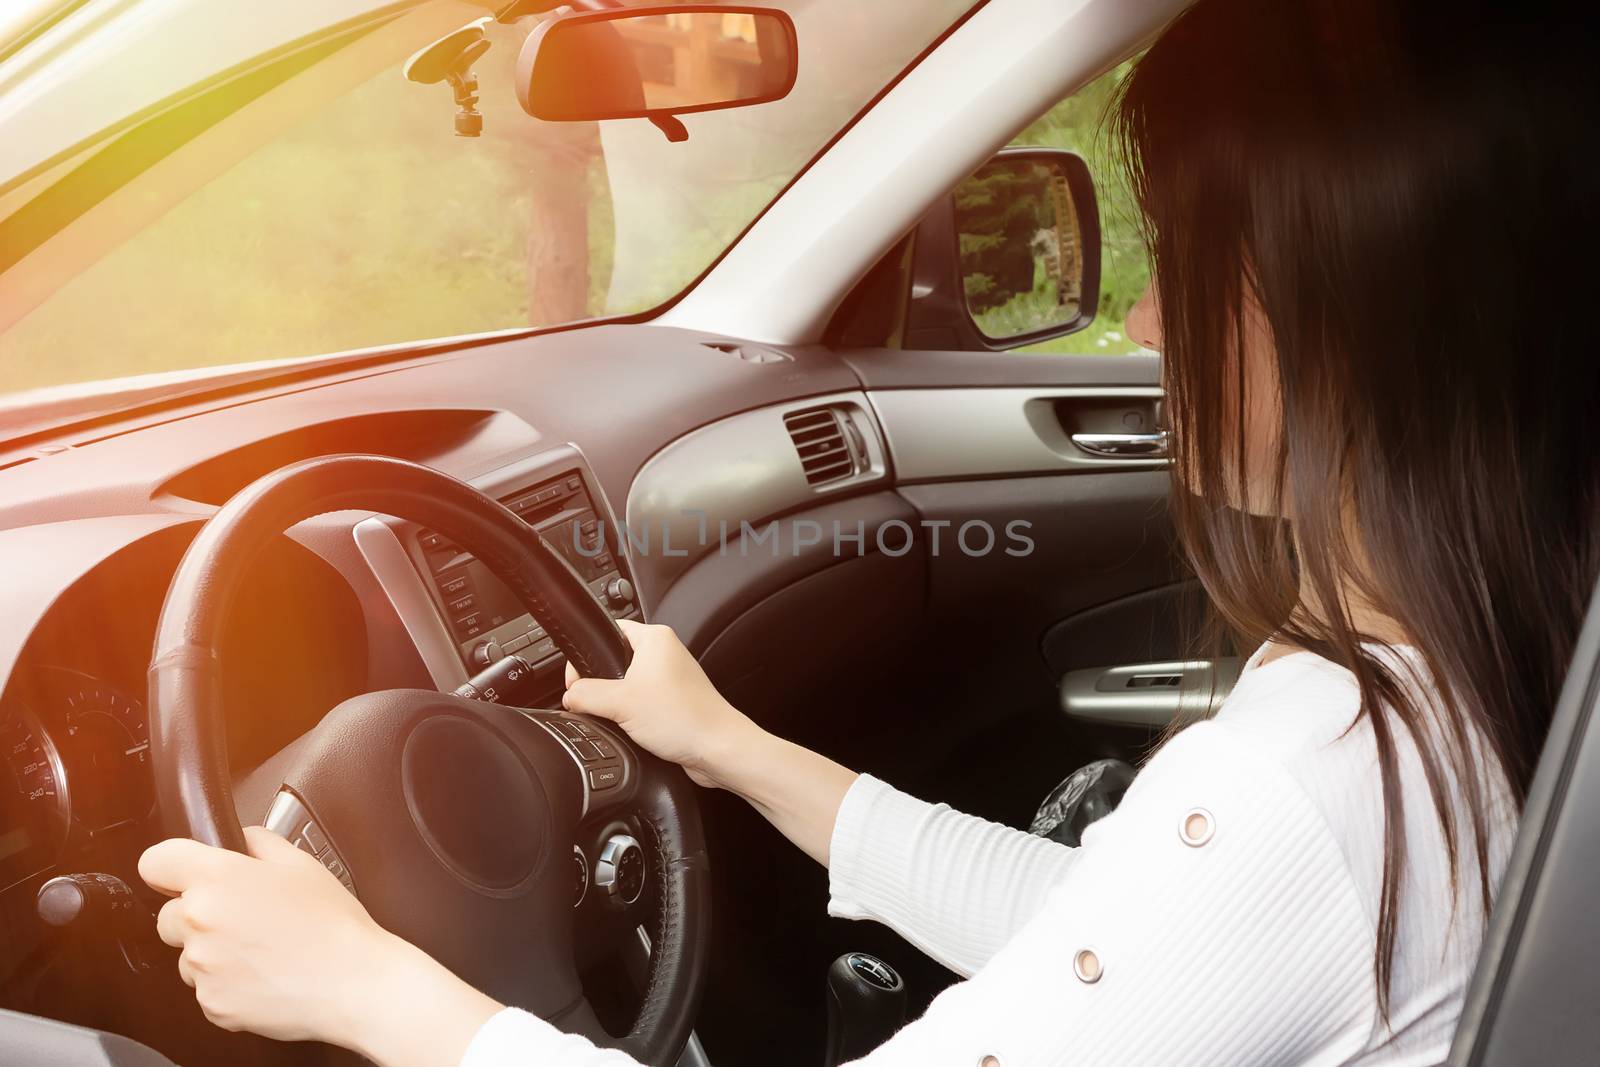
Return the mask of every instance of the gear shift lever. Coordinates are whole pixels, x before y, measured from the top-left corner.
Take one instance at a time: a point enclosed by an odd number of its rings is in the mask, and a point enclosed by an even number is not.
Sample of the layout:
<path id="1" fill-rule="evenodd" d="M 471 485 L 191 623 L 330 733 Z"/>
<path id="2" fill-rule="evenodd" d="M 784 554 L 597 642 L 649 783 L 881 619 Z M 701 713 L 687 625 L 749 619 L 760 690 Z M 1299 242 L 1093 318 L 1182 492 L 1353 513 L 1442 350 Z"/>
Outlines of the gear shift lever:
<path id="1" fill-rule="evenodd" d="M 833 1067 L 862 1057 L 888 1039 L 904 1023 L 906 1010 L 906 988 L 898 973 L 883 961 L 865 953 L 849 953 L 833 961 L 827 976 L 829 1018 L 825 1067 Z"/>

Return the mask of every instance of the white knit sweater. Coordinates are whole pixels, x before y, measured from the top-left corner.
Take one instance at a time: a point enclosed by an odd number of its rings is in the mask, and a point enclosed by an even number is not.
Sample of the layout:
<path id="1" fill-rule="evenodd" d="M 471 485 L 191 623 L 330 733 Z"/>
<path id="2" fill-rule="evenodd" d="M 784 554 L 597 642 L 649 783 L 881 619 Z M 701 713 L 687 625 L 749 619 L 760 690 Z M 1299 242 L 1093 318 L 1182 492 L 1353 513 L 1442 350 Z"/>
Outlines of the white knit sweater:
<path id="1" fill-rule="evenodd" d="M 1257 653 L 1217 717 L 1184 730 L 1148 763 L 1115 813 L 1090 827 L 1076 850 L 912 798 L 862 775 L 842 802 L 831 842 L 831 914 L 883 922 L 967 979 L 939 995 L 925 1014 L 859 1063 L 873 1067 L 977 1067 L 991 1057 L 1002 1067 L 1296 1064 L 1422 1065 L 1444 1060 L 1484 926 L 1472 847 L 1464 825 L 1457 848 L 1463 865 L 1454 891 L 1446 848 L 1415 748 L 1402 739 L 1399 771 L 1405 798 L 1406 854 L 1388 1026 L 1379 1022 L 1373 964 L 1383 862 L 1383 800 L 1370 725 L 1351 726 L 1359 696 L 1349 673 L 1307 652 L 1256 665 Z M 636 1061 L 509 1008 L 485 1024 L 466 1053 L 461 1067 L 633 1067 Z M 1487 773 L 1483 784 L 1495 803 L 1490 842 L 1491 884 L 1497 884 L 1514 835 L 1515 816 L 1502 781 Z M 1391 662 L 1405 670 L 1411 657 L 1399 652 Z"/>

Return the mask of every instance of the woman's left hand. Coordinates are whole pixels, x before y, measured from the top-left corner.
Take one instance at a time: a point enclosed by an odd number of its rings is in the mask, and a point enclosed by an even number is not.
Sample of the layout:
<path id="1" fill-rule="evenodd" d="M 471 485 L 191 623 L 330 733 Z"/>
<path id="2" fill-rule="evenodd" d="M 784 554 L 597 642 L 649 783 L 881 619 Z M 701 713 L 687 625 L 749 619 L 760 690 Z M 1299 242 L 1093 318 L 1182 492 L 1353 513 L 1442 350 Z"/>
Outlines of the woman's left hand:
<path id="1" fill-rule="evenodd" d="M 461 982 L 419 950 L 381 928 L 354 897 L 317 860 L 263 827 L 245 829 L 249 856 L 182 839 L 166 840 L 146 850 L 139 863 L 139 874 L 156 890 L 173 897 L 159 912 L 157 928 L 162 941 L 181 950 L 177 968 L 209 1020 L 227 1030 L 247 1030 L 278 1040 L 318 1040 L 351 1048 L 381 1062 L 400 1062 L 412 1058 L 383 1047 L 408 1027 L 394 1023 L 416 1004 L 412 1019 L 429 1027 L 419 1041 L 435 1050 L 423 1062 L 454 1064 L 478 1028 L 501 1006 Z M 415 1044 L 406 1053 L 422 1052 Z"/>

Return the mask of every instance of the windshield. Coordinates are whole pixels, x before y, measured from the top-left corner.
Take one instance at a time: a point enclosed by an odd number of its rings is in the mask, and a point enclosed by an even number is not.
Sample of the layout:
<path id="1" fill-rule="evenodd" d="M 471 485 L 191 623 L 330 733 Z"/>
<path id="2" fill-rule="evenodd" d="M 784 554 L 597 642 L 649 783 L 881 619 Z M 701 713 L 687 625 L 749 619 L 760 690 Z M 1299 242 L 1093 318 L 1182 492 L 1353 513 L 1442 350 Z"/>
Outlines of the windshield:
<path id="1" fill-rule="evenodd" d="M 0 393 L 156 372 L 281 359 L 647 311 L 673 298 L 703 272 L 838 130 L 971 5 L 971 0 L 786 0 L 799 41 L 799 76 L 789 97 L 772 104 L 683 116 L 689 140 L 673 144 L 647 120 L 554 124 L 532 120 L 518 106 L 512 82 L 517 52 L 531 25 L 486 27 L 492 47 L 477 63 L 483 135 L 458 137 L 450 87 L 407 82 L 400 71 L 409 54 L 484 12 L 461 0 L 435 0 L 342 45 L 149 162 L 132 153 L 138 172 L 110 176 L 111 193 L 63 223 L 0 276 Z M 660 61 L 647 77 L 681 83 L 736 52 L 686 39 L 692 27 L 664 16 Z M 119 142 L 0 198 L 0 212 L 17 219 L 92 168 L 106 169 Z M 717 32 L 737 36 L 750 22 L 729 16 Z M 116 93 L 116 71 L 104 69 L 104 93 Z"/>

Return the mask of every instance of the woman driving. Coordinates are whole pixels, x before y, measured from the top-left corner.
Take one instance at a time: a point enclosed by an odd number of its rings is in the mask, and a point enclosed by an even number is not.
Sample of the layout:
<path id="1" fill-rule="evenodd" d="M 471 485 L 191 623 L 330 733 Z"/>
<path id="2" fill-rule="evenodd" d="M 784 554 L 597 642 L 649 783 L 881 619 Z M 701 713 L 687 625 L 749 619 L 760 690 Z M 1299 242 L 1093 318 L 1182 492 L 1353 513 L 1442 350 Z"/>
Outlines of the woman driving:
<path id="1" fill-rule="evenodd" d="M 566 708 L 613 721 L 644 749 L 683 766 L 698 784 L 739 794 L 829 872 L 832 914 L 884 923 L 966 978 L 861 1063 L 888 1067 L 1030 1067 L 1049 1064 L 1423 1064 L 1444 1060 L 1600 555 L 1600 477 L 1590 424 L 1600 373 L 1579 317 L 1557 312 L 1593 299 L 1556 251 L 1595 245 L 1593 194 L 1574 154 L 1592 104 L 1584 45 L 1475 2 L 1443 12 L 1394 0 L 1198 0 L 1138 60 L 1112 116 L 1142 211 L 1156 280 L 1129 320 L 1138 341 L 1162 352 L 1175 481 L 1171 504 L 1188 558 L 1229 629 L 1257 649 L 1218 715 L 1175 734 L 1144 767 L 1119 808 L 1070 848 L 914 798 L 768 733 L 721 697 L 670 629 L 626 624 L 635 658 L 622 681 L 568 677 Z M 635 1061 L 480 994 L 417 949 L 383 930 L 318 862 L 257 827 L 247 856 L 171 839 L 145 852 L 140 874 L 170 897 L 158 924 L 208 1017 L 222 1027 L 347 1046 L 385 1067 L 622 1067 Z"/>

